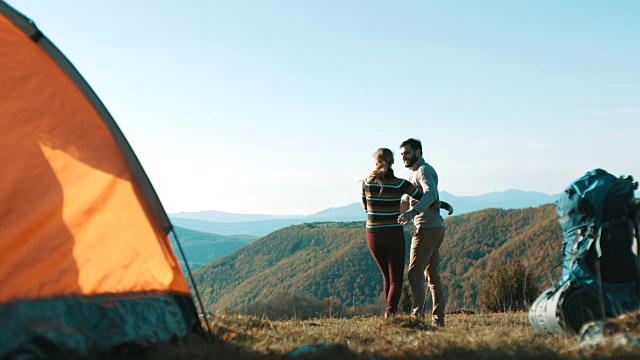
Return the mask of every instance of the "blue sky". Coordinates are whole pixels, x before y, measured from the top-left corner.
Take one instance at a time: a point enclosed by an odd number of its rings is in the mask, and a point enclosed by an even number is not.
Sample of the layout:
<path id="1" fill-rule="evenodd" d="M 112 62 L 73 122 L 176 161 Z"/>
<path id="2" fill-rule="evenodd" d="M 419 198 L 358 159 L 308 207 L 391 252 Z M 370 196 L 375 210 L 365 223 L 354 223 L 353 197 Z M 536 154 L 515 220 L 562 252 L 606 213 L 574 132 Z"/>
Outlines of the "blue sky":
<path id="1" fill-rule="evenodd" d="M 617 175 L 630 174 L 640 178 L 640 66 L 640 1 L 325 1 L 58 1 L 9 0 L 11 5 L 28 16 L 81 72 L 111 112 L 140 159 L 168 212 L 214 210 L 242 213 L 306 214 L 359 201 L 359 181 L 373 166 L 371 155 L 379 146 L 396 150 L 396 175 L 407 177 L 397 150 L 399 143 L 410 136 L 423 140 L 426 160 L 439 171 L 440 189 L 456 195 L 475 195 L 515 188 L 554 194 L 587 171 L 600 166 Z"/>

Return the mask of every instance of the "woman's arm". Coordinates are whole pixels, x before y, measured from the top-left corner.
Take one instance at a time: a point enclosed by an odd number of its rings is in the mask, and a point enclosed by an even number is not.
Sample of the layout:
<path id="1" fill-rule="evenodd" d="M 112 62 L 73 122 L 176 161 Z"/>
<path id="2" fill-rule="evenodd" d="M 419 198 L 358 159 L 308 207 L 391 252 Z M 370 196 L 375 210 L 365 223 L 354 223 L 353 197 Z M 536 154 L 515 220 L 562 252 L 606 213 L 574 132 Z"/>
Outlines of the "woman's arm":
<path id="1" fill-rule="evenodd" d="M 366 196 L 365 191 L 365 185 L 364 180 L 361 185 L 361 194 L 363 207 L 366 213 L 368 211 L 367 206 Z"/>
<path id="2" fill-rule="evenodd" d="M 439 207 L 440 209 L 444 209 L 448 211 L 448 215 L 452 215 L 454 211 L 453 206 L 448 203 L 444 201 L 440 201 L 439 203 Z"/>

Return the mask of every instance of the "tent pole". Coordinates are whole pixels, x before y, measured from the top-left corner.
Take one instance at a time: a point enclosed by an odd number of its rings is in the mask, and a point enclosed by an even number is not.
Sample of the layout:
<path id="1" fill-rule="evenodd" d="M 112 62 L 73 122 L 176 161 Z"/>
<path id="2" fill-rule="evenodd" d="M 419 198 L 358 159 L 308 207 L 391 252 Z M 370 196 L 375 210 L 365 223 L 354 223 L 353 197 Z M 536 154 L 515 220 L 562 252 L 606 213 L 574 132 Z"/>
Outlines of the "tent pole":
<path id="1" fill-rule="evenodd" d="M 211 326 L 209 322 L 209 319 L 206 312 L 194 279 L 184 252 L 181 245 L 177 234 L 172 227 L 170 231 L 174 236 L 177 245 L 186 268 L 194 290 L 198 303 L 203 314 L 204 319 L 207 327 L 208 337 L 212 344 L 214 340 L 212 334 Z"/>

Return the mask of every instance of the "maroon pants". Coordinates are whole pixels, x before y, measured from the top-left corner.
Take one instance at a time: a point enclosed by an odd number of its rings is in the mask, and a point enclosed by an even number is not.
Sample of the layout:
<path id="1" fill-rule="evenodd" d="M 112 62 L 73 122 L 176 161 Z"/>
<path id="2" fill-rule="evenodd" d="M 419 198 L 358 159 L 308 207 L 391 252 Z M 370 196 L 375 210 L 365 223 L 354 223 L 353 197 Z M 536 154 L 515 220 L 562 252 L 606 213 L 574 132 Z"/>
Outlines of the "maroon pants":
<path id="1" fill-rule="evenodd" d="M 383 275 L 384 296 L 386 303 L 386 312 L 396 314 L 401 294 L 405 261 L 405 241 L 402 227 L 398 227 L 391 230 L 382 232 L 367 232 L 367 240 L 368 246 L 373 256 Z"/>

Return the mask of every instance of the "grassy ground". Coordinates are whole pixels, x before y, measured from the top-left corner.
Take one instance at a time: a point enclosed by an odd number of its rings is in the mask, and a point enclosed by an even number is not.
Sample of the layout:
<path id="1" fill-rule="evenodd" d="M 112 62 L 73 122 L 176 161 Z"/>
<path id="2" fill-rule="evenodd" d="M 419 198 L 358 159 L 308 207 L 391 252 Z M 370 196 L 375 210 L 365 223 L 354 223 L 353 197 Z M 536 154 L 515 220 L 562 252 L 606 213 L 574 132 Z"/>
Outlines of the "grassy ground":
<path id="1" fill-rule="evenodd" d="M 145 358 L 162 359 L 410 359 L 462 359 L 466 358 L 483 359 L 602 359 L 606 358 L 627 359 L 640 359 L 640 350 L 631 350 L 623 348 L 578 349 L 578 339 L 574 336 L 559 337 L 534 335 L 526 313 L 506 313 L 508 314 L 450 315 L 446 318 L 447 324 L 446 328 L 434 328 L 426 320 L 413 320 L 407 316 L 400 316 L 386 322 L 382 317 L 365 318 L 270 321 L 234 314 L 218 314 L 210 318 L 215 336 L 213 346 L 198 337 L 192 337 L 184 341 L 145 354 Z M 298 356 L 294 357 L 290 352 L 296 348 Z"/>
<path id="2" fill-rule="evenodd" d="M 578 350 L 578 338 L 574 336 L 559 337 L 534 335 L 526 313 L 506 313 L 508 314 L 448 315 L 446 328 L 434 328 L 426 320 L 413 320 L 407 316 L 400 316 L 386 322 L 382 317 L 369 318 L 269 321 L 233 314 L 221 314 L 210 318 L 215 330 L 220 338 L 253 354 L 277 357 L 308 344 L 324 344 L 311 349 L 316 351 L 300 352 L 308 358 L 357 358 L 362 357 L 396 359 L 415 359 L 422 358 L 455 359 L 462 357 L 494 359 L 538 359 L 619 357 L 640 358 L 640 351 L 628 351 L 624 349 L 604 349 Z"/>

